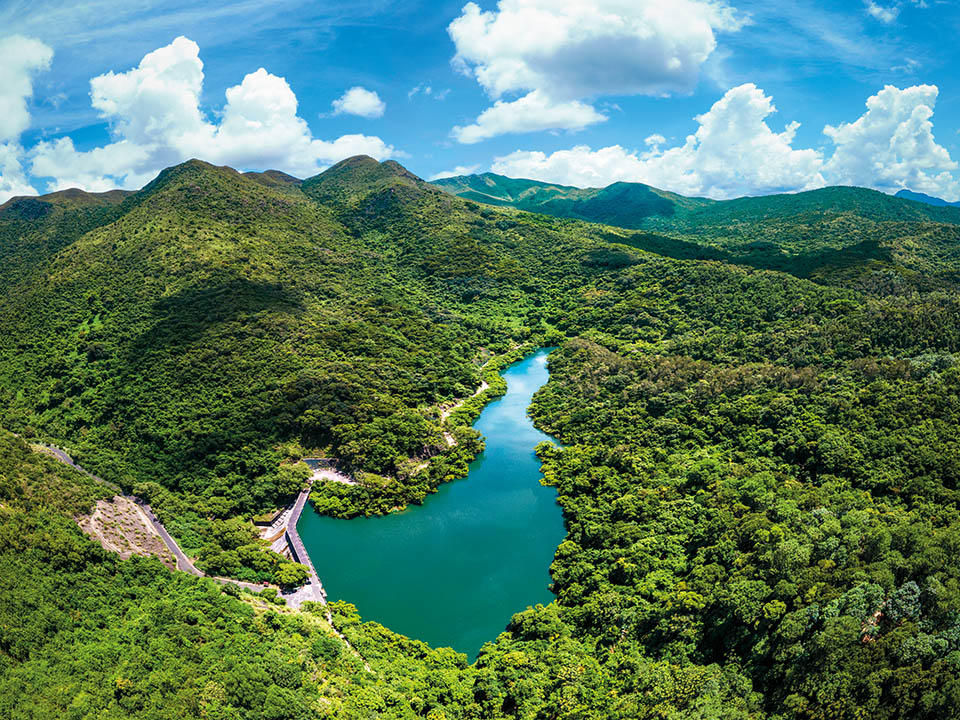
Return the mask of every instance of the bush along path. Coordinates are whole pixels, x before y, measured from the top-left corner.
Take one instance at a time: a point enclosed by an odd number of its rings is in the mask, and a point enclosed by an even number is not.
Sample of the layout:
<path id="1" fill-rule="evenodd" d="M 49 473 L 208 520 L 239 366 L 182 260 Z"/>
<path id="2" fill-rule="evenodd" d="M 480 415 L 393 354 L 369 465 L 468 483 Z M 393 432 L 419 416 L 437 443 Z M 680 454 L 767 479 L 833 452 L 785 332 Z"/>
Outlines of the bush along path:
<path id="1" fill-rule="evenodd" d="M 325 592 L 311 560 L 296 530 L 296 524 L 310 494 L 309 484 L 298 496 L 288 522 L 286 534 L 295 561 L 306 565 L 310 571 L 310 576 L 306 584 L 285 596 L 289 607 L 298 611 L 304 603 L 315 603 L 322 606 L 324 615 L 331 628 L 351 653 L 361 660 L 367 672 L 374 672 L 367 661 L 335 625 Z M 124 495 L 118 486 L 91 473 L 76 463 L 70 455 L 60 448 L 42 442 L 39 447 L 47 454 L 109 488 L 122 497 L 138 505 L 144 512 L 151 525 L 176 559 L 176 569 L 198 577 L 205 577 L 225 585 L 231 585 L 258 593 L 263 590 L 264 586 L 234 579 L 208 575 L 199 570 L 186 555 L 156 516 L 150 506 L 135 496 Z"/>
<path id="2" fill-rule="evenodd" d="M 92 479 L 110 489 L 125 499 L 138 505 L 144 512 L 153 529 L 166 545 L 176 561 L 176 569 L 198 577 L 207 577 L 223 584 L 232 584 L 256 592 L 261 591 L 264 586 L 234 579 L 208 575 L 199 570 L 182 550 L 157 517 L 150 506 L 138 497 L 124 494 L 120 487 L 95 475 L 76 463 L 71 456 L 62 449 L 48 443 L 41 443 L 37 445 L 44 452 L 66 465 L 86 475 Z"/>

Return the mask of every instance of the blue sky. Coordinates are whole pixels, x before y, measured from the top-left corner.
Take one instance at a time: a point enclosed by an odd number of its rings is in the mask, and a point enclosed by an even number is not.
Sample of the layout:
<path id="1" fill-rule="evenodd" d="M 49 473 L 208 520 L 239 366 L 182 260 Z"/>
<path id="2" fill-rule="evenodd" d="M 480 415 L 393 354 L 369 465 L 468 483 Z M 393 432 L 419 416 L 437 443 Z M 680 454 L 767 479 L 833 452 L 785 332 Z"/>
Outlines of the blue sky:
<path id="1" fill-rule="evenodd" d="M 960 81 L 956 75 L 960 13 L 956 3 L 933 0 L 791 0 L 533 0 L 333 3 L 289 0 L 230 2 L 78 1 L 0 0 L 0 106 L 12 109 L 0 118 L 0 198 L 73 186 L 94 190 L 141 186 L 165 166 L 195 156 L 244 169 L 278 168 L 304 177 L 347 155 L 363 151 L 381 159 L 393 156 L 423 178 L 460 170 L 498 172 L 586 186 L 622 180 L 639 181 L 687 194 L 723 197 L 807 189 L 828 184 L 859 184 L 892 192 L 904 186 L 955 200 L 960 196 Z"/>

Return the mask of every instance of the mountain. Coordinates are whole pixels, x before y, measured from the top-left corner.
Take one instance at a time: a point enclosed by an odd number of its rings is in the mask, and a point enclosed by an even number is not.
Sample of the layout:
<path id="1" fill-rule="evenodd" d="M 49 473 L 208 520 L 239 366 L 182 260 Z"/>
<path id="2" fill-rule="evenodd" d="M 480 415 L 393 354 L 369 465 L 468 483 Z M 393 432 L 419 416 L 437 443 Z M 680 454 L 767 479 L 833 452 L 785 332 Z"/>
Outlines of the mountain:
<path id="1" fill-rule="evenodd" d="M 35 197 L 29 196 L 17 196 L 0 205 L 0 215 L 8 214 L 39 213 L 45 212 L 45 206 L 68 208 L 93 207 L 100 207 L 116 205 L 133 193 L 125 190 L 115 190 L 99 193 L 91 193 L 75 188 L 71 188 Z"/>
<path id="2" fill-rule="evenodd" d="M 952 209 L 954 205 L 944 201 L 926 202 L 931 205 L 951 208 L 943 210 L 920 207 L 903 199 L 919 200 L 922 195 L 903 190 L 894 197 L 881 192 L 855 187 L 831 187 L 805 192 L 740 198 L 722 201 L 686 197 L 638 183 L 618 182 L 603 188 L 577 188 L 486 173 L 435 180 L 433 184 L 450 193 L 473 201 L 562 217 L 571 217 L 630 229 L 667 228 L 687 229 L 692 227 L 737 225 L 748 228 L 759 222 L 799 218 L 844 215 L 860 216 L 873 221 L 923 221 L 960 224 L 960 214 Z"/>
<path id="3" fill-rule="evenodd" d="M 669 217 L 683 211 L 711 205 L 712 201 L 701 198 L 688 198 L 638 183 L 617 183 L 601 189 L 591 188 L 584 189 L 529 180 L 515 179 L 491 173 L 435 180 L 433 184 L 452 194 L 474 201 L 567 218 L 573 218 L 630 228 L 642 227 L 647 217 Z"/>
<path id="4" fill-rule="evenodd" d="M 952 717 L 957 693 L 960 518 L 960 268 L 957 212 L 850 187 L 717 203 L 628 186 L 582 198 L 569 188 L 534 188 L 544 207 L 591 209 L 591 222 L 456 197 L 393 163 L 355 156 L 303 182 L 278 172 L 245 173 L 195 160 L 176 165 L 130 196 L 20 199 L 0 210 L 0 629 L 0 717 L 451 718 L 619 717 L 832 718 Z M 345 601 L 294 610 L 268 592 L 257 596 L 174 571 L 152 558 L 121 559 L 84 536 L 76 521 L 112 492 L 42 455 L 40 441 L 64 446 L 90 471 L 145 499 L 201 570 L 257 583 L 273 580 L 277 557 L 259 541 L 251 519 L 282 504 L 306 482 L 305 454 L 338 458 L 358 484 L 320 483 L 311 492 L 314 509 L 337 518 L 388 514 L 425 501 L 442 483 L 462 478 L 484 446 L 470 421 L 502 388 L 496 372 L 535 347 L 552 346 L 549 383 L 535 394 L 529 415 L 561 445 L 537 447 L 545 483 L 556 488 L 566 533 L 549 566 L 553 603 L 516 610 L 470 665 L 464 655 L 395 635 Z M 640 228 L 603 224 L 615 196 L 645 215 Z M 514 201 L 527 190 L 493 178 L 487 196 Z M 474 394 L 485 380 L 491 387 L 448 418 L 443 408 Z"/>
<path id="5" fill-rule="evenodd" d="M 249 172 L 243 173 L 243 176 L 272 189 L 293 194 L 297 194 L 299 189 L 302 184 L 302 180 L 280 171 L 272 170 L 261 172 Z"/>
<path id="6" fill-rule="evenodd" d="M 574 217 L 636 231 L 620 234 L 620 241 L 642 249 L 680 259 L 716 260 L 758 268 L 771 269 L 839 285 L 887 284 L 895 276 L 895 282 L 932 287 L 958 282 L 953 268 L 960 259 L 960 209 L 922 205 L 865 188 L 832 187 L 806 192 L 716 201 L 684 197 L 639 184 L 616 183 L 603 189 L 580 189 L 486 174 L 438 180 L 433 184 L 465 199 L 562 217 Z M 885 270 L 894 273 L 880 280 Z"/>
<path id="7" fill-rule="evenodd" d="M 896 193 L 896 197 L 923 203 L 935 206 L 945 207 L 960 207 L 960 202 L 949 202 L 939 198 L 922 193 L 913 191 L 906 189 L 902 189 Z"/>

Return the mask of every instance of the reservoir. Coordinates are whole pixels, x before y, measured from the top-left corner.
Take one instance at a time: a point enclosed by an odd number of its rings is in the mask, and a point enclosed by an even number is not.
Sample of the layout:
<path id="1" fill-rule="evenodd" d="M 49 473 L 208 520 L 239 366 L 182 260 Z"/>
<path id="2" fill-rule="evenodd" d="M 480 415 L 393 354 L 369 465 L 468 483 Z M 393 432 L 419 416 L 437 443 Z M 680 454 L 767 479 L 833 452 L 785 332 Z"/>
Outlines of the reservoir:
<path id="1" fill-rule="evenodd" d="M 356 605 L 363 620 L 379 622 L 398 633 L 427 642 L 434 647 L 450 646 L 474 659 L 481 645 L 504 630 L 512 615 L 531 605 L 551 602 L 549 566 L 565 532 L 556 490 L 540 485 L 540 464 L 533 451 L 537 443 L 554 439 L 534 428 L 526 412 L 535 391 L 548 381 L 547 350 L 540 350 L 502 372 L 509 387 L 505 396 L 486 405 L 474 426 L 485 437 L 486 449 L 470 464 L 468 477 L 442 485 L 420 505 L 387 516 L 339 520 L 304 511 L 297 528 L 331 601 L 344 600 Z"/>

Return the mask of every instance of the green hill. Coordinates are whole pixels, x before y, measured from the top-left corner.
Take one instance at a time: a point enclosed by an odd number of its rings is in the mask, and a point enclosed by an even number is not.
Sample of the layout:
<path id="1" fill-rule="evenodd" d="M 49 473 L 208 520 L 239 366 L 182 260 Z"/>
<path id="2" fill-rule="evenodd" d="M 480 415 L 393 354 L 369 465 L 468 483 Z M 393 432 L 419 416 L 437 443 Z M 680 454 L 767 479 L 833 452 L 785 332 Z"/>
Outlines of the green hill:
<path id="1" fill-rule="evenodd" d="M 0 425 L 24 437 L 64 445 L 91 471 L 145 497 L 201 568 L 253 581 L 270 579 L 250 521 L 302 487 L 305 471 L 293 462 L 309 452 L 342 458 L 361 482 L 314 489 L 315 507 L 337 517 L 387 513 L 428 498 L 441 483 L 461 476 L 482 443 L 467 424 L 489 394 L 446 422 L 438 407 L 471 394 L 500 365 L 536 346 L 555 345 L 549 383 L 535 396 L 530 415 L 563 446 L 539 449 L 546 482 L 556 487 L 568 532 L 550 566 L 555 603 L 521 609 L 469 666 L 465 656 L 397 636 L 338 603 L 333 624 L 367 660 L 371 672 L 339 642 L 320 614 L 287 610 L 166 569 L 154 560 L 120 561 L 83 537 L 72 521 L 101 491 L 42 458 L 7 432 L 0 434 L 0 717 L 458 718 L 946 718 L 956 716 L 960 672 L 960 508 L 960 300 L 955 212 L 850 188 L 714 203 L 624 186 L 578 200 L 570 188 L 536 188 L 532 195 L 603 214 L 620 192 L 646 215 L 640 228 L 626 228 L 455 197 L 392 163 L 358 156 L 301 182 L 277 172 L 246 174 L 194 160 L 168 169 L 138 193 L 94 202 L 82 197 L 15 200 L 0 212 Z M 504 200 L 527 192 L 495 177 L 486 195 Z"/>
<path id="2" fill-rule="evenodd" d="M 776 270 L 825 283 L 879 289 L 892 283 L 930 289 L 958 283 L 954 269 L 960 260 L 960 209 L 925 205 L 864 188 L 834 187 L 801 193 L 742 198 L 718 202 L 683 197 L 638 184 L 619 182 L 602 189 L 581 189 L 487 174 L 435 181 L 443 190 L 474 201 L 563 217 L 571 217 L 639 231 L 619 234 L 624 243 L 679 259 L 711 259 L 758 268 Z"/>
<path id="3" fill-rule="evenodd" d="M 902 198 L 931 205 L 943 207 L 960 207 L 960 202 L 949 202 L 937 197 L 931 196 L 927 194 L 913 191 L 906 189 L 902 189 L 896 193 L 896 197 Z"/>
<path id="4" fill-rule="evenodd" d="M 474 201 L 567 218 L 572 218 L 629 228 L 641 228 L 648 217 L 670 217 L 676 214 L 711 205 L 712 201 L 701 198 L 688 198 L 642 184 L 621 182 L 600 189 L 592 188 L 584 189 L 529 180 L 515 179 L 492 173 L 462 176 L 434 181 L 435 185 L 452 194 Z"/>

